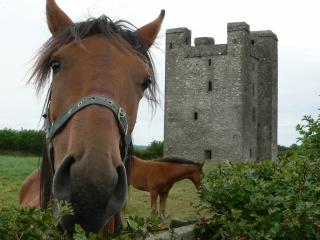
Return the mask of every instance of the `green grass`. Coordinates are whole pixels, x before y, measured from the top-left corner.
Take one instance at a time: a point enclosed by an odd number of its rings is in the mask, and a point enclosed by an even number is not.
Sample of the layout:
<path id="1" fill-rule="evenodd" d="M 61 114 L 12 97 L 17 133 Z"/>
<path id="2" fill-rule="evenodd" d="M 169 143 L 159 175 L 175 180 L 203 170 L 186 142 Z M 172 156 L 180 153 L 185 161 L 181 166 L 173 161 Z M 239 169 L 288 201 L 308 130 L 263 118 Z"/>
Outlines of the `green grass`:
<path id="1" fill-rule="evenodd" d="M 16 205 L 18 204 L 18 196 L 20 187 L 22 183 L 28 174 L 30 174 L 33 170 L 37 168 L 38 164 L 38 157 L 20 157 L 4 156 L 0 156 L 0 206 L 9 205 L 13 204 Z"/>
<path id="2" fill-rule="evenodd" d="M 38 157 L 22 157 L 0 156 L 0 206 L 12 205 L 18 205 L 18 197 L 20 186 L 28 174 L 38 167 Z M 171 218 L 180 218 L 188 220 L 194 219 L 197 217 L 196 210 L 193 206 L 198 203 L 198 198 L 196 189 L 190 180 L 184 180 L 175 184 L 169 193 L 169 196 L 167 202 L 166 214 L 168 218 L 167 222 L 169 222 Z M 126 211 L 125 210 L 126 215 L 139 216 L 146 217 L 150 216 L 150 197 L 148 192 L 140 191 L 130 187 Z M 205 172 L 207 172 L 215 166 L 214 164 L 205 164 Z"/>

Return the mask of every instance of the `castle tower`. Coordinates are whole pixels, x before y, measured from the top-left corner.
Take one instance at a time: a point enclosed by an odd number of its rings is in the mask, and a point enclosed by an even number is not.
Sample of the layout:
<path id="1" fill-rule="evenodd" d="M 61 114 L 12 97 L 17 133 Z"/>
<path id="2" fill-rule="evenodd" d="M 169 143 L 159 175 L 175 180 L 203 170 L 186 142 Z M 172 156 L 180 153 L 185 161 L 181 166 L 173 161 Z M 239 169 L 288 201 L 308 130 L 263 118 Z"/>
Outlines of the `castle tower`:
<path id="1" fill-rule="evenodd" d="M 167 29 L 166 37 L 166 74 L 165 97 L 165 118 L 164 149 L 165 155 L 186 158 L 196 161 L 211 160 L 219 162 L 227 160 L 231 161 L 275 159 L 277 154 L 277 37 L 270 31 L 250 32 L 249 25 L 242 23 L 228 23 L 228 39 L 227 44 L 216 45 L 213 38 L 203 37 L 194 39 L 195 46 L 191 46 L 191 31 L 186 28 Z"/>

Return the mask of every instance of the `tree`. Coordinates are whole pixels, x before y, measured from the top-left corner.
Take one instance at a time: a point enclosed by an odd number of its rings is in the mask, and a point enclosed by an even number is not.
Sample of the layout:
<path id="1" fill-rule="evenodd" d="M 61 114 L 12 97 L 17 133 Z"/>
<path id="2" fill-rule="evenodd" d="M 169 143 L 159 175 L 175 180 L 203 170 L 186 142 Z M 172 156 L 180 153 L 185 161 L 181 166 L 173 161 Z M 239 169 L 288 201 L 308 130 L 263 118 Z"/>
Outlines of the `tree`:
<path id="1" fill-rule="evenodd" d="M 313 117 L 309 115 L 305 115 L 302 120 L 303 121 L 302 123 L 297 125 L 296 129 L 300 135 L 300 136 L 297 141 L 301 143 L 300 150 L 300 152 L 310 158 L 310 160 L 319 159 L 320 159 L 320 114 L 315 118 L 313 118 Z"/>
<path id="2" fill-rule="evenodd" d="M 147 146 L 147 148 L 143 150 L 135 149 L 135 153 L 134 153 L 136 156 L 146 160 L 151 159 L 159 158 L 163 157 L 163 141 L 158 141 L 154 140 L 151 144 Z"/>

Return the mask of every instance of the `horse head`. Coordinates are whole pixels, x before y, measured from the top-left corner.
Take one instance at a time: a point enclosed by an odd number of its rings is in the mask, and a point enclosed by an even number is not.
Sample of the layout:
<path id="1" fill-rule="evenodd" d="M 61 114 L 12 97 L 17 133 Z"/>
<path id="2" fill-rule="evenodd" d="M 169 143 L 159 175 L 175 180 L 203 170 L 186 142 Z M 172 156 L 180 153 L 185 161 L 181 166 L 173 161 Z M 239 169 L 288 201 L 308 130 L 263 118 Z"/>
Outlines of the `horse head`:
<path id="1" fill-rule="evenodd" d="M 47 23 L 52 36 L 45 44 L 40 51 L 33 74 L 38 90 L 43 88 L 48 78 L 52 76 L 47 100 L 44 108 L 47 134 L 47 147 L 41 165 L 41 206 L 45 208 L 52 197 L 71 203 L 75 215 L 62 217 L 60 221 L 61 227 L 69 231 L 73 230 L 75 224 L 79 224 L 87 231 L 96 232 L 116 213 L 124 206 L 127 193 L 127 172 L 123 160 L 128 158 L 128 150 L 130 142 L 130 135 L 135 125 L 139 102 L 144 95 L 151 101 L 156 101 L 156 85 L 151 57 L 148 50 L 153 43 L 159 31 L 164 15 L 163 10 L 156 20 L 136 30 L 129 29 L 127 22 L 123 21 L 112 22 L 107 16 L 102 16 L 96 19 L 91 18 L 84 22 L 74 23 L 58 6 L 54 0 L 47 0 Z"/>
<path id="2" fill-rule="evenodd" d="M 196 164 L 194 170 L 191 175 L 191 178 L 190 178 L 193 183 L 198 190 L 199 190 L 202 184 L 202 179 L 203 181 L 204 175 L 203 168 L 205 161 L 203 161 L 201 162 Z"/>

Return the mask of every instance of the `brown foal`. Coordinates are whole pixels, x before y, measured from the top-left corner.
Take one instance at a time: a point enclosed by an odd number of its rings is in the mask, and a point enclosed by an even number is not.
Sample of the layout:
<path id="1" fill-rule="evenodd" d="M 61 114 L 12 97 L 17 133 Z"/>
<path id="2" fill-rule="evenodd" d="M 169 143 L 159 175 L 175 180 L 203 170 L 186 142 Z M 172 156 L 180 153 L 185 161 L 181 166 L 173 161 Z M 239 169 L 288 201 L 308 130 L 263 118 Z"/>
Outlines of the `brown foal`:
<path id="1" fill-rule="evenodd" d="M 138 189 L 141 190 L 150 192 L 151 200 L 151 213 L 153 214 L 157 212 L 157 199 L 159 195 L 160 201 L 159 210 L 161 215 L 164 216 L 166 207 L 166 203 L 169 191 L 175 182 L 185 179 L 190 179 L 194 184 L 197 189 L 199 189 L 201 182 L 203 178 L 203 173 L 202 168 L 204 163 L 195 163 L 187 160 L 176 158 L 168 158 L 156 160 L 143 160 L 135 156 L 133 156 L 131 164 L 132 164 L 129 179 L 129 184 Z"/>

